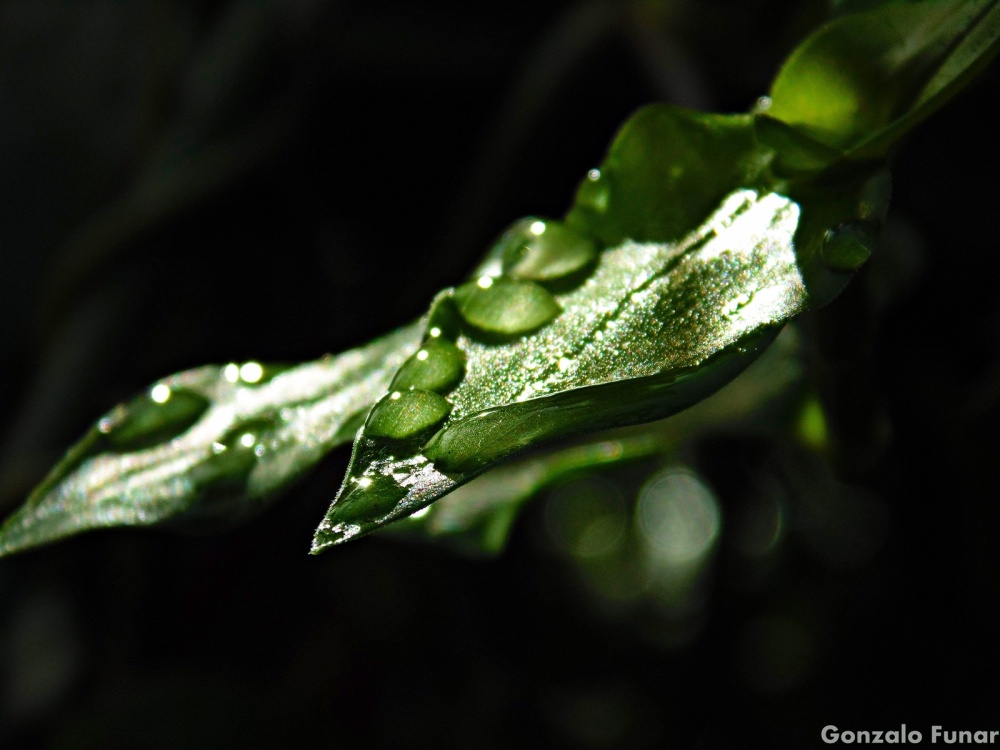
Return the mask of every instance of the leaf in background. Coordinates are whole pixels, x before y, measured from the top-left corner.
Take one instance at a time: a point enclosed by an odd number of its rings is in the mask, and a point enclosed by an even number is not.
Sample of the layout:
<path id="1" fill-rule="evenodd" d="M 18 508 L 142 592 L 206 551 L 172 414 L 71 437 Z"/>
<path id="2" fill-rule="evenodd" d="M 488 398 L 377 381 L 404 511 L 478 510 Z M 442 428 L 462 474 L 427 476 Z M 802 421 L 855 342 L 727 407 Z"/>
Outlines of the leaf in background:
<path id="1" fill-rule="evenodd" d="M 471 281 L 434 301 L 418 360 L 430 360 L 439 341 L 461 353 L 463 375 L 457 384 L 439 388 L 407 380 L 408 389 L 394 386 L 374 407 L 356 442 L 347 478 L 314 538 L 313 552 L 368 532 L 418 510 L 505 459 L 535 445 L 581 432 L 662 419 L 711 394 L 748 365 L 788 320 L 809 305 L 830 299 L 849 277 L 841 267 L 831 270 L 823 251 L 828 229 L 858 216 L 859 178 L 803 192 L 805 204 L 757 186 L 769 154 L 755 144 L 751 117 L 701 115 L 664 105 L 641 110 L 620 132 L 605 163 L 585 180 L 565 224 L 538 220 L 520 223 L 499 241 Z M 553 228 L 569 254 L 577 255 L 576 244 L 602 247 L 594 266 L 543 284 L 515 277 L 519 265 L 508 263 L 511 245 L 522 245 L 518 258 L 531 255 Z M 820 292 L 812 300 L 809 278 Z"/>
<path id="2" fill-rule="evenodd" d="M 200 367 L 166 378 L 133 400 L 114 409 L 97 423 L 0 529 L 0 557 L 93 528 L 250 515 L 264 506 L 269 496 L 298 478 L 334 447 L 351 439 L 374 401 L 386 390 L 395 372 L 420 343 L 421 328 L 415 323 L 359 349 L 290 368 L 274 368 L 252 363 Z"/>
<path id="3" fill-rule="evenodd" d="M 912 3 L 890 3 L 866 12 L 844 15 L 826 24 L 795 49 L 782 67 L 773 83 L 766 115 L 786 123 L 817 144 L 854 160 L 882 159 L 899 138 L 958 92 L 996 54 L 1000 37 L 1000 5 L 994 0 L 926 0 Z M 765 141 L 780 149 L 774 140 Z"/>

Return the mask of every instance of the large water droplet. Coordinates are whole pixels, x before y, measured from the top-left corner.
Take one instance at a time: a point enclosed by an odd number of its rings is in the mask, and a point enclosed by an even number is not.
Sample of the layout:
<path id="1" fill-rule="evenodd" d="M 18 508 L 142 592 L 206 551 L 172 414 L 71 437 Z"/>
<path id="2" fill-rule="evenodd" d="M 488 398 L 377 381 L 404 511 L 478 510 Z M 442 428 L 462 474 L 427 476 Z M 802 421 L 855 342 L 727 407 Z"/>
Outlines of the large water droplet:
<path id="1" fill-rule="evenodd" d="M 832 270 L 845 272 L 855 270 L 861 266 L 870 256 L 876 240 L 875 233 L 869 225 L 858 222 L 846 222 L 826 232 L 820 253 L 822 261 Z"/>
<path id="2" fill-rule="evenodd" d="M 486 289 L 474 281 L 457 288 L 454 295 L 458 309 L 467 322 L 483 331 L 505 335 L 516 335 L 531 332 L 555 318 L 561 311 L 560 306 L 549 292 L 534 282 L 498 277 Z"/>
<path id="3" fill-rule="evenodd" d="M 372 410 L 365 427 L 365 436 L 373 438 L 385 438 L 397 440 L 414 439 L 427 434 L 447 417 L 452 408 L 450 402 L 438 394 L 425 390 L 415 388 L 407 390 L 391 392 L 381 399 Z"/>
<path id="4" fill-rule="evenodd" d="M 191 391 L 171 388 L 164 384 L 159 384 L 99 422 L 99 428 L 113 448 L 120 451 L 134 451 L 164 442 L 180 435 L 194 424 L 210 405 L 208 399 Z"/>
<path id="5" fill-rule="evenodd" d="M 407 495 L 407 490 L 391 477 L 376 473 L 352 476 L 348 478 L 329 513 L 317 530 L 313 546 L 314 553 L 322 550 L 325 546 L 346 541 L 362 532 L 367 532 L 378 519 L 386 516 L 396 508 L 398 502 Z"/>
<path id="6" fill-rule="evenodd" d="M 430 391 L 445 392 L 456 386 L 464 374 L 465 354 L 449 341 L 431 337 L 427 339 L 421 348 L 404 363 L 396 375 L 390 388 L 394 391 L 401 391 L 413 388 L 418 388 Z"/>
<path id="7" fill-rule="evenodd" d="M 518 278 L 540 281 L 546 281 L 560 278 L 577 272 L 584 268 L 596 258 L 597 252 L 593 242 L 575 230 L 558 221 L 547 221 L 534 218 L 526 218 L 517 222 L 505 233 L 500 242 L 503 249 L 503 269 L 505 273 Z"/>

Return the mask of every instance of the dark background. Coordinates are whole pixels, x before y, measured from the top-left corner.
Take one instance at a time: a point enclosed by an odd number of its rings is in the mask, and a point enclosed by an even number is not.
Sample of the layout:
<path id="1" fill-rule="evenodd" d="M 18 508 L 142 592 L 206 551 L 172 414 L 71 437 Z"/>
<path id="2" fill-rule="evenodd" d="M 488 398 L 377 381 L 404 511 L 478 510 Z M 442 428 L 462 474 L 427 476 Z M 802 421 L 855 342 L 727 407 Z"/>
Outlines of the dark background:
<path id="1" fill-rule="evenodd" d="M 607 598 L 547 533 L 546 499 L 528 505 L 499 559 L 468 559 L 441 547 L 373 537 L 313 558 L 307 544 L 345 469 L 347 450 L 338 451 L 287 497 L 252 522 L 217 536 L 128 530 L 97 533 L 0 562 L 0 746 L 56 748 L 366 746 L 509 747 L 538 738 L 555 747 L 800 747 L 818 745 L 820 728 L 910 729 L 1000 729 L 996 601 L 1000 570 L 996 421 L 1000 414 L 1000 343 L 995 176 L 1000 160 L 992 110 L 1000 84 L 993 68 L 977 86 L 913 135 L 895 160 L 895 196 L 883 249 L 835 305 L 801 322 L 812 384 L 823 393 L 838 447 L 829 463 L 791 441 L 751 429 L 703 436 L 680 455 L 717 491 L 724 531 L 696 608 L 681 611 L 643 596 Z M 763 93 L 783 57 L 828 10 L 818 2 L 422 3 L 235 0 L 229 3 L 3 3 L 0 21 L 0 509 L 10 510 L 96 416 L 164 374 L 208 362 L 305 360 L 353 346 L 419 315 L 438 288 L 460 281 L 498 230 L 520 214 L 559 215 L 622 121 L 640 104 L 659 99 L 719 111 L 744 111 Z M 778 488 L 787 530 L 775 551 L 750 559 L 726 540 L 765 487 Z M 627 498 L 666 458 L 618 469 L 606 477 Z"/>

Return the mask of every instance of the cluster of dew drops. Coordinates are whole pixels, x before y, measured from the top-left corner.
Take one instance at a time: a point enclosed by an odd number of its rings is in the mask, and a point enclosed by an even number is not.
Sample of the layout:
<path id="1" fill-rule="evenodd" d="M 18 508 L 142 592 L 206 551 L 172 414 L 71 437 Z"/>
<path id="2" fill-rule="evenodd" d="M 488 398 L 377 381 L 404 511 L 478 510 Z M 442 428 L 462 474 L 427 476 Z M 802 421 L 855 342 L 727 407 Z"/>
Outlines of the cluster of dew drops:
<path id="1" fill-rule="evenodd" d="M 459 333 L 464 332 L 487 341 L 507 341 L 534 332 L 563 312 L 553 293 L 554 288 L 562 291 L 584 281 L 598 255 L 596 244 L 580 232 L 561 221 L 528 217 L 515 222 L 497 241 L 502 262 L 500 275 L 483 275 L 439 296 L 432 306 L 422 347 L 403 364 L 391 384 L 388 392 L 373 408 L 365 428 L 366 437 L 393 440 L 409 440 L 423 438 L 433 433 L 450 414 L 453 406 L 446 396 L 459 385 L 465 373 L 465 355 L 456 343 Z"/>

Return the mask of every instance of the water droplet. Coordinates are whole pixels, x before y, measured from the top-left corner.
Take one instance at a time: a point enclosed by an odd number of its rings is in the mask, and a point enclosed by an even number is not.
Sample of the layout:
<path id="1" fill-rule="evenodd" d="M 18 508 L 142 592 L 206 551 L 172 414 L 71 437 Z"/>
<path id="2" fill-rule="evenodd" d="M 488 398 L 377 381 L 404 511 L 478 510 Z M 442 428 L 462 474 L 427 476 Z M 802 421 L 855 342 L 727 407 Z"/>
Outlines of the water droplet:
<path id="1" fill-rule="evenodd" d="M 852 221 L 844 223 L 828 231 L 824 237 L 820 253 L 821 259 L 831 270 L 848 272 L 855 270 L 863 264 L 871 254 L 876 239 L 873 229 L 867 224 Z"/>
<path id="2" fill-rule="evenodd" d="M 372 519 L 385 516 L 394 510 L 399 500 L 406 496 L 407 490 L 391 477 L 377 474 L 352 477 L 344 486 L 325 520 L 317 531 L 316 539 L 320 544 L 313 549 L 320 549 L 324 545 L 342 542 L 372 527 Z"/>
<path id="3" fill-rule="evenodd" d="M 230 492 L 242 492 L 245 486 L 246 479 L 263 453 L 262 437 L 268 432 L 274 430 L 278 424 L 278 418 L 263 417 L 234 426 L 211 446 L 211 455 L 191 469 L 190 476 L 196 486 L 224 494 Z"/>
<path id="4" fill-rule="evenodd" d="M 229 363 L 222 368 L 222 376 L 229 383 L 235 384 L 239 383 L 258 386 L 266 383 L 292 367 L 288 365 L 264 365 L 255 361 L 248 361 L 240 365 L 233 363 Z"/>
<path id="5" fill-rule="evenodd" d="M 160 383 L 148 393 L 138 397 L 100 421 L 98 429 L 107 436 L 107 440 L 114 449 L 121 451 L 139 450 L 177 437 L 198 421 L 209 405 L 208 399 L 194 392 L 182 389 L 172 389 Z"/>
<path id="6" fill-rule="evenodd" d="M 516 335 L 530 332 L 550 321 L 562 311 L 552 294 L 534 282 L 498 277 L 489 289 L 482 289 L 475 283 L 468 283 L 455 290 L 454 297 L 459 311 L 468 323 L 486 332 L 508 335 Z"/>
<path id="7" fill-rule="evenodd" d="M 455 307 L 455 302 L 451 290 L 447 290 L 438 294 L 432 303 L 426 322 L 428 338 L 455 340 L 462 326 L 461 319 Z"/>
<path id="8" fill-rule="evenodd" d="M 260 382 L 264 374 L 264 368 L 258 363 L 253 361 L 249 361 L 240 366 L 239 371 L 239 376 L 244 382 L 253 384 Z"/>
<path id="9" fill-rule="evenodd" d="M 446 399 L 439 395 L 423 389 L 413 388 L 402 392 L 396 391 L 380 400 L 372 410 L 365 426 L 365 435 L 374 438 L 378 437 L 399 440 L 415 439 L 425 435 L 433 428 L 439 425 L 450 413 L 452 406 Z"/>
<path id="10" fill-rule="evenodd" d="M 403 364 L 394 379 L 391 386 L 393 390 L 400 391 L 415 388 L 438 392 L 446 392 L 455 386 L 462 378 L 465 368 L 465 355 L 451 342 L 437 338 L 429 338 L 419 350 Z"/>
<path id="11" fill-rule="evenodd" d="M 594 243 L 575 230 L 558 221 L 544 221 L 530 218 L 516 222 L 500 241 L 503 249 L 503 269 L 505 273 L 518 278 L 540 281 L 557 279 L 578 272 L 596 259 L 597 253 Z"/>
<path id="12" fill-rule="evenodd" d="M 599 213 L 603 213 L 607 210 L 610 198 L 609 178 L 607 173 L 598 169 L 591 169 L 587 174 L 586 178 L 578 188 L 575 202 L 579 206 L 588 208 Z"/>

